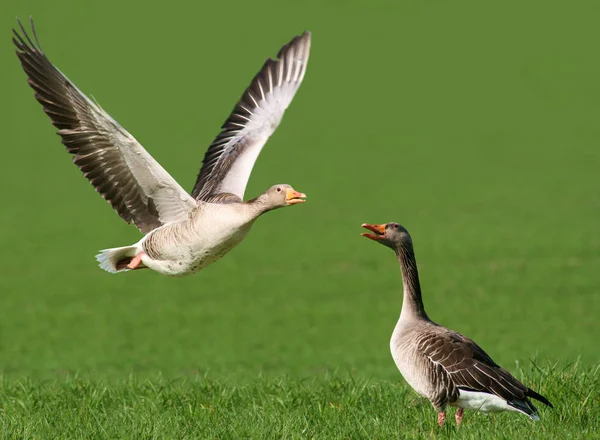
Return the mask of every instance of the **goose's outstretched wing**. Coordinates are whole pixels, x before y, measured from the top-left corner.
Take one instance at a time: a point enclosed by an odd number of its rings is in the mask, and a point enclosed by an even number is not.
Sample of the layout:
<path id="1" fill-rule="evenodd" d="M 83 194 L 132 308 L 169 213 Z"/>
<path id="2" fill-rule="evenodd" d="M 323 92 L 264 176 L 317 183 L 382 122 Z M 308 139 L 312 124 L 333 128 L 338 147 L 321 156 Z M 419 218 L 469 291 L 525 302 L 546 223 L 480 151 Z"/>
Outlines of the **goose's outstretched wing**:
<path id="1" fill-rule="evenodd" d="M 32 21 L 31 25 L 35 44 L 19 21 L 22 36 L 13 28 L 13 41 L 23 68 L 28 77 L 28 82 L 35 92 L 35 96 L 51 119 L 69 153 L 73 154 L 73 160 L 96 189 L 127 223 L 134 222 L 141 232 L 146 233 L 163 224 L 184 219 L 197 205 L 196 201 L 170 176 L 134 138 L 103 110 L 89 99 L 49 61 L 39 44 Z"/>
<path id="2" fill-rule="evenodd" d="M 304 77 L 309 55 L 311 35 L 307 32 L 294 38 L 279 51 L 277 60 L 268 59 L 245 92 L 229 117 L 223 125 L 222 130 L 210 146 L 205 155 L 203 164 L 191 195 L 197 200 L 210 201 L 218 201 L 243 200 L 245 189 L 255 162 L 263 147 L 282 119 L 284 112 L 291 102 Z"/>

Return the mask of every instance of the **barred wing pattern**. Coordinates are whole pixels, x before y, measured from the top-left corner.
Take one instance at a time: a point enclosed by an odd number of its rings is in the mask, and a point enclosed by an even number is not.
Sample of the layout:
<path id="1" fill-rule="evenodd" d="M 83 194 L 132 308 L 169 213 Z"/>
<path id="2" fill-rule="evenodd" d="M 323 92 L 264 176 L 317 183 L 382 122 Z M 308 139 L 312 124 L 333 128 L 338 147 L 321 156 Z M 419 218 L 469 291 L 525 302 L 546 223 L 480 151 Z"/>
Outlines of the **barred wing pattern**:
<path id="1" fill-rule="evenodd" d="M 291 102 L 304 77 L 309 56 L 311 36 L 309 32 L 305 32 L 282 47 L 277 56 L 278 60 L 268 59 L 253 80 L 222 127 L 222 130 L 210 146 L 205 155 L 203 164 L 192 192 L 192 197 L 198 200 L 223 202 L 243 200 L 246 187 L 254 164 L 263 147 L 279 124 L 287 107 Z"/>
<path id="2" fill-rule="evenodd" d="M 552 406 L 547 399 L 522 384 L 507 371 L 496 364 L 486 352 L 470 339 L 456 332 L 444 329 L 444 335 L 437 332 L 427 332 L 418 339 L 418 351 L 425 354 L 431 364 L 431 371 L 440 375 L 442 380 L 437 382 L 443 385 L 444 390 L 439 393 L 438 401 L 433 400 L 434 405 L 443 406 L 456 400 L 459 394 L 459 390 L 484 392 L 495 395 L 503 399 L 510 405 L 528 414 L 536 414 L 537 410 L 528 398 L 532 397 L 547 405 Z"/>
<path id="3" fill-rule="evenodd" d="M 31 20 L 31 26 L 35 44 L 19 21 L 22 36 L 13 28 L 13 41 L 23 68 L 28 77 L 28 82 L 35 92 L 35 96 L 56 128 L 73 160 L 102 197 L 108 201 L 123 220 L 134 223 L 142 233 L 147 233 L 163 224 L 185 219 L 197 205 L 196 201 L 170 176 L 134 138 L 103 110 L 89 99 L 50 62 L 41 48 Z"/>

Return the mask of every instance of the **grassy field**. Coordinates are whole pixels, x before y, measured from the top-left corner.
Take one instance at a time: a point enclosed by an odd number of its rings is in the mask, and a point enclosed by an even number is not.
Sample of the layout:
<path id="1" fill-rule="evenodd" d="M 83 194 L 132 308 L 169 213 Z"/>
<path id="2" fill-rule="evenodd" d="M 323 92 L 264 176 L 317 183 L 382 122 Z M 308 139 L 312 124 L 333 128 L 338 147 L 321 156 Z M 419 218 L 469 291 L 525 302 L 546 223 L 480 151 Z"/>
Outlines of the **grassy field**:
<path id="1" fill-rule="evenodd" d="M 0 44 L 3 141 L 0 180 L 3 190 L 0 238 L 0 426 L 4 437 L 266 437 L 307 438 L 343 437 L 582 438 L 599 431 L 600 247 L 600 60 L 597 54 L 600 5 L 593 1 L 423 2 L 325 2 L 313 0 L 289 5 L 277 1 L 148 4 L 33 0 L 0 4 Z M 309 195 L 307 204 L 271 213 L 258 221 L 245 241 L 223 260 L 192 277 L 175 280 L 144 271 L 114 277 L 98 269 L 93 258 L 98 249 L 129 244 L 140 238 L 135 228 L 122 222 L 76 170 L 26 83 L 9 38 L 15 15 L 23 19 L 34 15 L 43 49 L 57 66 L 136 137 L 183 186 L 191 189 L 205 150 L 263 60 L 293 36 L 309 28 L 314 37 L 306 78 L 283 122 L 257 161 L 246 195 L 252 197 L 275 183 L 288 183 Z M 495 416 L 469 414 L 457 435 L 452 424 L 438 431 L 433 410 L 405 386 L 389 355 L 388 342 L 401 305 L 401 277 L 392 253 L 360 237 L 360 223 L 400 222 L 413 234 L 428 313 L 435 321 L 473 337 L 495 360 L 555 402 L 555 410 L 542 410 L 541 424 L 511 413 Z"/>
<path id="2" fill-rule="evenodd" d="M 597 368 L 592 370 L 573 365 L 563 369 L 553 366 L 518 372 L 522 379 L 539 385 L 544 394 L 552 395 L 556 408 L 553 412 L 542 409 L 543 425 L 507 413 L 489 415 L 468 412 L 460 428 L 455 427 L 451 409 L 449 421 L 440 429 L 437 425 L 437 416 L 427 401 L 417 398 L 404 386 L 393 383 L 351 377 L 325 376 L 318 379 L 269 378 L 262 377 L 243 385 L 226 381 L 214 381 L 200 376 L 185 379 L 171 380 L 161 376 L 141 380 L 133 376 L 110 383 L 102 380 L 74 377 L 42 383 L 29 381 L 5 383 L 0 393 L 0 401 L 5 408 L 0 426 L 3 437 L 100 438 L 355 438 L 461 438 L 470 439 L 493 438 L 529 438 L 533 439 L 596 438 L 600 425 L 597 415 L 600 390 L 600 376 Z"/>

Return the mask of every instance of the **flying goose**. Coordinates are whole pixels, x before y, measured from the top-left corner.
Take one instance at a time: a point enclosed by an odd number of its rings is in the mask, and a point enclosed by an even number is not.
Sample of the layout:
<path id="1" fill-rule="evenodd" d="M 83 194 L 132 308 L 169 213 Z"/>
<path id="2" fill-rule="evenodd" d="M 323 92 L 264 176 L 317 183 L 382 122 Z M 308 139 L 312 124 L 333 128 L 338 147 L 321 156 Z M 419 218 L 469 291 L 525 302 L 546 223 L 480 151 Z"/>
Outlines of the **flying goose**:
<path id="1" fill-rule="evenodd" d="M 361 226 L 373 232 L 362 235 L 393 249 L 399 262 L 403 283 L 403 302 L 400 317 L 391 338 L 390 347 L 393 358 L 403 377 L 417 393 L 429 399 L 438 414 L 438 425 L 443 426 L 447 404 L 458 407 L 455 417 L 457 425 L 461 423 L 464 409 L 476 410 L 485 412 L 516 411 L 524 414 L 535 420 L 539 420 L 538 411 L 529 399 L 533 398 L 553 408 L 547 399 L 521 383 L 506 370 L 497 365 L 474 341 L 458 333 L 441 326 L 430 320 L 423 306 L 416 261 L 411 237 L 406 229 L 397 223 L 388 223 L 379 225 L 365 224 Z"/>
<path id="2" fill-rule="evenodd" d="M 271 210 L 304 202 L 306 196 L 286 184 L 274 185 L 254 199 L 244 202 L 244 192 L 254 164 L 265 143 L 278 126 L 285 110 L 291 102 L 304 77 L 309 55 L 311 36 L 309 31 L 295 37 L 280 49 L 276 60 L 268 59 L 246 90 L 208 149 L 191 195 L 187 193 L 141 145 L 97 104 L 89 99 L 49 61 L 41 47 L 31 20 L 33 40 L 18 21 L 22 35 L 13 28 L 16 51 L 36 97 L 55 126 L 74 162 L 101 195 L 127 223 L 133 222 L 144 235 L 141 240 L 130 246 L 102 250 L 96 258 L 104 270 L 112 273 L 147 268 L 166 275 L 180 276 L 193 273 L 219 259 L 241 241 L 259 216 Z"/>

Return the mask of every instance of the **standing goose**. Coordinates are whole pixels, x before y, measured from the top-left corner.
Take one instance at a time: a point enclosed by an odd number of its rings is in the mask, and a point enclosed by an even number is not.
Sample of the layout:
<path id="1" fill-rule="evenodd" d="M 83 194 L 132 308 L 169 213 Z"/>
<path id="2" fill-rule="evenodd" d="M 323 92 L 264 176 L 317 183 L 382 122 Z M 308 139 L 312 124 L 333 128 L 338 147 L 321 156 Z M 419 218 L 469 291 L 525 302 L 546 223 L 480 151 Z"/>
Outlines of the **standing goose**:
<path id="1" fill-rule="evenodd" d="M 274 185 L 259 196 L 247 202 L 243 201 L 245 189 L 254 164 L 265 143 L 281 121 L 284 112 L 292 100 L 304 77 L 309 55 L 311 37 L 309 32 L 297 36 L 280 49 L 277 60 L 268 59 L 253 80 L 223 125 L 221 131 L 208 149 L 191 195 L 186 192 L 134 138 L 102 109 L 88 98 L 50 62 L 41 48 L 32 22 L 33 41 L 18 21 L 22 35 L 13 29 L 17 54 L 31 86 L 76 164 L 95 188 L 127 223 L 133 222 L 144 235 L 140 241 L 130 246 L 103 250 L 97 257 L 101 268 L 112 273 L 144 268 L 168 275 L 179 276 L 193 273 L 217 260 L 241 242 L 258 217 L 268 211 L 304 202 L 306 196 L 286 184 Z"/>
<path id="2" fill-rule="evenodd" d="M 445 409 L 447 405 L 458 407 L 455 417 L 457 425 L 461 423 L 464 409 L 476 410 L 486 412 L 517 411 L 539 421 L 537 410 L 529 398 L 533 398 L 552 408 L 551 403 L 544 397 L 522 384 L 507 371 L 498 365 L 472 340 L 458 333 L 443 327 L 431 321 L 425 311 L 422 299 L 416 262 L 411 237 L 404 227 L 396 223 L 378 225 L 364 224 L 361 226 L 373 232 L 361 234 L 393 249 L 399 262 L 403 281 L 403 302 L 400 317 L 391 338 L 390 347 L 395 362 L 403 377 L 417 393 L 429 399 L 438 414 L 438 422 L 441 427 L 446 417 Z"/>

